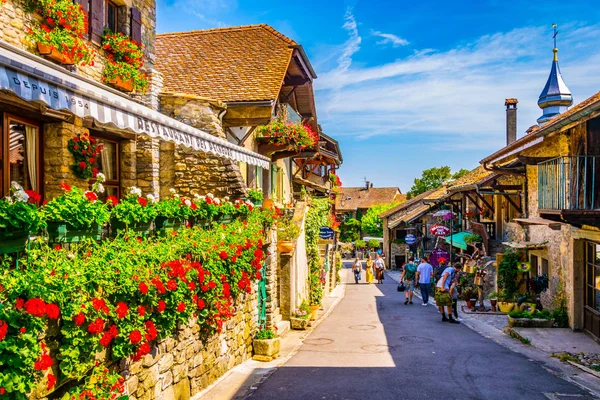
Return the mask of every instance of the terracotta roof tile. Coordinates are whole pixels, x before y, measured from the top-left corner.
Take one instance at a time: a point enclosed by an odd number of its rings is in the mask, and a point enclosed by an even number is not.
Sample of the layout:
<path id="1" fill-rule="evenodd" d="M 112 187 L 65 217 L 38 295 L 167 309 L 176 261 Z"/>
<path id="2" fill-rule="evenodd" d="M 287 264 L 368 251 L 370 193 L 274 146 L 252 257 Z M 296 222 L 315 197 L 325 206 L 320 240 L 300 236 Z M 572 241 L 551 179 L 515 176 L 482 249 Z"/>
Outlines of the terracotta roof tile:
<path id="1" fill-rule="evenodd" d="M 278 97 L 296 42 L 267 25 L 262 24 L 236 27 L 162 34 L 156 36 L 156 68 L 164 75 L 163 92 L 183 92 L 227 102 L 273 100 Z"/>
<path id="2" fill-rule="evenodd" d="M 336 211 L 353 211 L 359 209 L 367 209 L 380 204 L 388 204 L 393 202 L 398 194 L 400 194 L 400 189 L 396 187 L 378 188 L 371 188 L 367 190 L 363 187 L 342 187 L 336 198 Z"/>

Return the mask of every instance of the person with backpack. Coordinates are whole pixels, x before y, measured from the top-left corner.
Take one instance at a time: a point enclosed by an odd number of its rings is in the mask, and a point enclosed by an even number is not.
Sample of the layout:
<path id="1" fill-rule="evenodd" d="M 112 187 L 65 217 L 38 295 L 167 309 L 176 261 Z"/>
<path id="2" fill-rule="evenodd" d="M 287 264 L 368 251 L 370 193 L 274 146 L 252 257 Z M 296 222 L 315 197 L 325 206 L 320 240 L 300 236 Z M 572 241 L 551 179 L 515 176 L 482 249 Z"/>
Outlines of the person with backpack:
<path id="1" fill-rule="evenodd" d="M 414 284 L 414 279 L 417 271 L 417 267 L 414 263 L 414 259 L 412 256 L 404 266 L 400 281 L 404 283 L 405 287 L 405 293 L 406 299 L 404 303 L 405 305 L 409 304 L 413 305 L 413 296 L 415 287 Z"/>

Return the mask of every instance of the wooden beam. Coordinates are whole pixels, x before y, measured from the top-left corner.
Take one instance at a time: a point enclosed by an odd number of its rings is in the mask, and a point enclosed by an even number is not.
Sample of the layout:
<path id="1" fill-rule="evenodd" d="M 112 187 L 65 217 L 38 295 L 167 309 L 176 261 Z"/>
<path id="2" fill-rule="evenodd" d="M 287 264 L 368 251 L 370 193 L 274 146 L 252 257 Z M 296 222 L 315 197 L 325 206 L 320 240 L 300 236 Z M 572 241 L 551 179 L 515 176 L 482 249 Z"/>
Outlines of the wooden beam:
<path id="1" fill-rule="evenodd" d="M 238 139 L 237 135 L 234 133 L 230 127 L 227 127 L 227 128 L 226 132 L 235 140 L 237 145 L 240 145 L 240 139 Z"/>
<path id="2" fill-rule="evenodd" d="M 286 77 L 284 80 L 283 86 L 292 86 L 296 87 L 298 86 L 302 86 L 311 80 L 308 79 L 303 77 Z"/>
<path id="3" fill-rule="evenodd" d="M 297 86 L 294 86 L 290 92 L 285 96 L 284 103 L 288 103 L 288 102 L 290 98 L 294 93 L 296 90 Z"/>
<path id="4" fill-rule="evenodd" d="M 249 137 L 254 131 L 256 128 L 256 126 L 252 126 L 244 136 L 239 143 L 243 146 L 243 145 Z"/>
<path id="5" fill-rule="evenodd" d="M 477 210 L 481 212 L 482 210 L 479 206 L 477 201 L 472 198 L 469 194 L 470 193 L 465 193 L 465 195 L 475 206 Z"/>
<path id="6" fill-rule="evenodd" d="M 491 205 L 486 201 L 484 197 L 479 194 L 480 193 L 475 192 L 476 196 L 480 199 L 481 199 L 483 203 L 487 206 L 491 213 L 494 213 L 494 209 L 493 205 Z"/>
<path id="7" fill-rule="evenodd" d="M 276 152 L 271 155 L 271 159 L 273 163 L 274 162 L 278 160 L 288 158 L 298 153 L 295 151 L 291 151 L 287 150 L 289 151 L 282 151 Z"/>
<path id="8" fill-rule="evenodd" d="M 520 212 L 518 213 L 522 213 L 522 209 L 521 206 L 517 205 L 510 197 L 510 196 L 506 194 L 502 194 L 502 195 L 512 206 Z"/>
<path id="9" fill-rule="evenodd" d="M 502 191 L 511 190 L 517 190 L 522 191 L 523 188 L 522 185 L 494 185 L 490 187 L 495 190 L 504 190 Z M 485 188 L 481 188 L 482 191 L 485 191 Z"/>

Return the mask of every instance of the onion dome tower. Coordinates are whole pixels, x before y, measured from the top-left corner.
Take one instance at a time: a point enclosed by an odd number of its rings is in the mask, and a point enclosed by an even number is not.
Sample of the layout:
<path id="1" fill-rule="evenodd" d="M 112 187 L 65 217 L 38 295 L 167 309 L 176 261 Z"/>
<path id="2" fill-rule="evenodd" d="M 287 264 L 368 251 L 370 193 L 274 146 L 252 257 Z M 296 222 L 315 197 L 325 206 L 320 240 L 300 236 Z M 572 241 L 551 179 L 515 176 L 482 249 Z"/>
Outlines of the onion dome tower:
<path id="1" fill-rule="evenodd" d="M 546 84 L 539 97 L 538 105 L 543 111 L 543 115 L 537 119 L 538 124 L 542 125 L 558 115 L 566 111 L 573 102 L 573 98 L 570 91 L 563 80 L 560 70 L 558 62 L 556 39 L 558 33 L 556 24 L 553 24 L 554 33 L 553 37 L 554 41 L 554 48 L 553 50 L 554 56 L 549 77 Z"/>

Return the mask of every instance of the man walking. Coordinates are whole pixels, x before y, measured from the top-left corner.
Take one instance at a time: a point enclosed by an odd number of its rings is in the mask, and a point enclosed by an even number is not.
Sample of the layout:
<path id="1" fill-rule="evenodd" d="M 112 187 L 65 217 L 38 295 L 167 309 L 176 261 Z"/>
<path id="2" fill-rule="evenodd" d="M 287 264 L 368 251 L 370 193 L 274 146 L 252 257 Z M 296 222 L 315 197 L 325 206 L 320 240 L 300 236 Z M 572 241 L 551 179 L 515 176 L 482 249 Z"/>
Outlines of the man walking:
<path id="1" fill-rule="evenodd" d="M 421 293 L 422 297 L 422 306 L 427 306 L 429 298 L 429 292 L 431 284 L 431 278 L 433 273 L 433 269 L 432 265 L 428 263 L 428 260 L 426 256 L 421 257 L 421 262 L 417 268 L 416 279 L 420 288 Z"/>
<path id="2" fill-rule="evenodd" d="M 413 263 L 415 258 L 409 258 L 409 262 L 405 264 L 401 277 L 401 282 L 404 282 L 405 288 L 405 293 L 406 299 L 404 303 L 405 305 L 409 304 L 413 305 L 414 284 L 414 280 L 417 269 L 417 266 Z"/>
<path id="3" fill-rule="evenodd" d="M 355 279 L 355 283 L 358 284 L 361 278 L 362 264 L 362 263 L 357 256 L 353 265 L 353 270 Z"/>
<path id="4" fill-rule="evenodd" d="M 461 264 L 458 262 L 451 267 L 447 267 L 443 272 L 441 277 L 436 286 L 436 290 L 435 299 L 442 315 L 442 321 L 457 324 L 461 323 L 452 318 L 452 303 L 451 286 L 456 274 L 458 274 L 462 268 Z M 445 306 L 448 313 L 448 318 L 444 312 L 444 308 Z"/>

